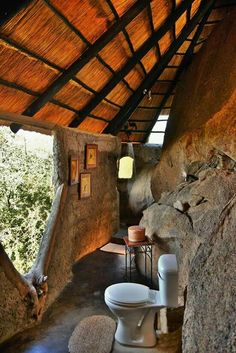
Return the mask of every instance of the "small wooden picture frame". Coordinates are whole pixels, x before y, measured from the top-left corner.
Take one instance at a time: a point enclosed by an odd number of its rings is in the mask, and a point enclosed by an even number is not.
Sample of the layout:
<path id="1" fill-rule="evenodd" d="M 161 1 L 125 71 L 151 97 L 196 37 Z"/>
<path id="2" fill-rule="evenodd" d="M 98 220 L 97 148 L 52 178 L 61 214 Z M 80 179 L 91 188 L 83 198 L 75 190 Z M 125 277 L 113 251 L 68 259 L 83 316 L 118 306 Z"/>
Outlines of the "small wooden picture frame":
<path id="1" fill-rule="evenodd" d="M 86 146 L 85 163 L 85 168 L 87 169 L 96 168 L 98 163 L 98 145 L 94 144 L 87 144 Z"/>
<path id="2" fill-rule="evenodd" d="M 73 155 L 69 157 L 69 185 L 79 184 L 79 160 L 78 156 Z"/>
<path id="3" fill-rule="evenodd" d="M 91 195 L 91 173 L 81 173 L 80 176 L 80 197 L 81 199 L 85 198 L 89 198 Z"/>

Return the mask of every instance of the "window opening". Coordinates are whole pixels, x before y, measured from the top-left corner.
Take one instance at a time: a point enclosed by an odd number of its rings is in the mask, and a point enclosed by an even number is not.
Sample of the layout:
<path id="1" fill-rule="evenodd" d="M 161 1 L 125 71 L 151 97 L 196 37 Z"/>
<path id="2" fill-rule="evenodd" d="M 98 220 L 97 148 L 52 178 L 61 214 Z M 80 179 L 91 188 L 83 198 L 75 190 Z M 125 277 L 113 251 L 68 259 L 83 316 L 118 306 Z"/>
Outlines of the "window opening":
<path id="1" fill-rule="evenodd" d="M 150 144 L 154 144 L 163 145 L 164 138 L 165 134 L 166 127 L 169 115 L 160 115 L 157 122 L 155 124 L 153 128 L 151 134 L 150 132 L 149 138 L 147 143 Z"/>
<path id="2" fill-rule="evenodd" d="M 8 127 L 0 127 L 0 143 L 1 147 L 0 154 L 0 240 L 8 254 L 18 271 L 23 273 L 28 271 L 32 265 L 37 255 L 42 235 L 45 229 L 45 225 L 51 209 L 53 194 L 52 176 L 53 174 L 53 137 L 34 132 L 25 131 L 21 129 L 17 134 L 13 134 Z"/>
<path id="3" fill-rule="evenodd" d="M 119 179 L 128 179 L 132 178 L 133 174 L 133 168 L 134 160 L 133 158 L 129 156 L 124 156 L 126 157 L 122 157 L 119 161 L 119 165 L 118 176 Z"/>

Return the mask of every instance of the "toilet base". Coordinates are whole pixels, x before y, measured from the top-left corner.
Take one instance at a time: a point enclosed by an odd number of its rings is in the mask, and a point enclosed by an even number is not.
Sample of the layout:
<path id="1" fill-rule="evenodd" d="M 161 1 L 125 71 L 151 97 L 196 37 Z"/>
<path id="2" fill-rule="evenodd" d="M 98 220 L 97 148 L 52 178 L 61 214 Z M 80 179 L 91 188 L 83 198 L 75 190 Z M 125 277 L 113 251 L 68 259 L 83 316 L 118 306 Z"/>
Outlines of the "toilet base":
<path id="1" fill-rule="evenodd" d="M 141 337 L 137 340 L 129 340 L 131 339 L 125 340 L 120 340 L 120 336 L 119 335 L 115 335 L 115 341 L 116 341 L 120 344 L 125 346 L 136 347 L 152 348 L 152 347 L 156 346 L 157 342 L 156 334 L 152 337 Z"/>
<path id="2" fill-rule="evenodd" d="M 146 313 L 141 325 L 135 325 L 131 324 L 130 320 L 123 320 L 118 318 L 118 322 L 117 329 L 115 335 L 115 340 L 119 343 L 123 345 L 137 347 L 153 347 L 156 345 L 157 341 L 156 331 L 154 329 L 154 316 L 157 310 L 151 310 Z"/>

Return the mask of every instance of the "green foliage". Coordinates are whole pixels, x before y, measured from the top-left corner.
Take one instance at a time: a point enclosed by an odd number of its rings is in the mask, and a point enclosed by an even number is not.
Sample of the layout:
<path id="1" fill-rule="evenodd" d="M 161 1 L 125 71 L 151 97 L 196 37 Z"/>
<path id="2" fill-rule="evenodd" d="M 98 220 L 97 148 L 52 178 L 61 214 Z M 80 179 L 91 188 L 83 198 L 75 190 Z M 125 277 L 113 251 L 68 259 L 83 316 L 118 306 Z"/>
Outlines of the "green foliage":
<path id="1" fill-rule="evenodd" d="M 40 156 L 38 153 L 28 152 L 24 145 L 16 144 L 15 139 L 15 135 L 7 128 L 1 128 L 0 131 L 0 231 L 0 240 L 9 256 L 18 270 L 23 273 L 28 271 L 32 265 L 37 255 L 40 242 L 51 207 L 53 195 L 52 178 L 52 155 Z"/>

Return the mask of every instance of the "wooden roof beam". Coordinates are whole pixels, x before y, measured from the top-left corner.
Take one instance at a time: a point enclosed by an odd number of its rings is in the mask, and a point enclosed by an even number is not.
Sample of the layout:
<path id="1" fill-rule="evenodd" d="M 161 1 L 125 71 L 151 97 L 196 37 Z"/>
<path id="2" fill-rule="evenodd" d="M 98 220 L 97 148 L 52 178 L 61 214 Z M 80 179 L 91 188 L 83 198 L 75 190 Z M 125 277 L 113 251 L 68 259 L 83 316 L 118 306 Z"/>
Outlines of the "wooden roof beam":
<path id="1" fill-rule="evenodd" d="M 235 0 L 231 1 L 233 2 L 227 2 L 227 3 L 214 6 L 214 9 L 218 9 L 228 7 L 232 7 L 236 6 L 236 4 Z"/>
<path id="2" fill-rule="evenodd" d="M 133 45 L 127 32 L 125 28 L 122 31 L 125 37 L 130 49 L 131 53 L 134 54 L 135 52 Z M 111 0 L 106 0 L 106 1 L 110 8 L 112 12 L 115 17 L 116 21 L 119 21 L 119 17 L 120 18 Z M 139 64 L 144 74 L 145 77 L 147 74 L 146 70 L 142 62 L 140 60 Z M 149 5 L 150 7 L 150 4 Z"/>
<path id="3" fill-rule="evenodd" d="M 150 72 L 145 80 L 141 84 L 133 95 L 128 99 L 126 103 L 119 112 L 113 119 L 108 126 L 104 129 L 104 133 L 118 134 L 118 132 L 126 122 L 134 111 L 139 103 L 143 98 L 143 93 L 144 89 L 149 90 L 163 71 L 175 53 L 181 46 L 188 36 L 192 31 L 201 19 L 212 7 L 216 0 L 204 0 L 201 4 L 197 12 L 191 20 L 184 27 L 176 41 L 172 43 L 170 47 L 167 52 L 163 56 L 160 62 L 156 64 Z"/>
<path id="4" fill-rule="evenodd" d="M 101 90 L 95 97 L 91 99 L 88 103 L 80 112 L 79 116 L 73 120 L 69 126 L 72 127 L 77 127 L 96 106 L 104 99 L 121 80 L 121 79 L 125 77 L 139 61 L 139 60 L 145 56 L 148 52 L 155 44 L 155 43 L 165 35 L 173 25 L 178 18 L 184 13 L 189 5 L 185 2 L 182 2 L 180 5 L 157 31 L 139 48 L 133 56 L 111 79 Z"/>
<path id="5" fill-rule="evenodd" d="M 82 33 L 82 32 L 77 29 L 56 7 L 52 4 L 50 0 L 43 0 L 45 3 L 54 14 L 73 32 L 77 35 L 78 35 L 81 40 L 86 44 L 88 48 L 87 49 L 91 47 L 91 43 L 90 42 Z M 98 53 L 96 56 L 96 57 L 100 63 L 108 69 L 113 75 L 115 74 L 115 70 L 105 61 L 103 59 Z M 131 87 L 127 81 L 123 80 L 123 83 L 126 85 L 127 89 L 131 91 L 131 92 L 135 92 L 134 91 Z"/>
<path id="6" fill-rule="evenodd" d="M 24 47 L 20 45 L 10 38 L 7 37 L 0 33 L 0 39 L 11 46 L 11 47 L 16 49 L 30 57 L 36 59 L 45 64 L 50 68 L 56 69 L 59 73 L 63 73 L 65 70 L 59 66 L 39 55 Z M 94 94 L 98 93 L 95 90 L 88 86 L 83 82 L 76 77 L 73 77 L 72 80 L 80 85 L 90 92 Z M 119 108 L 121 108 L 122 107 L 118 104 L 106 98 L 104 100 L 108 102 L 110 104 L 115 106 Z M 35 94 L 35 96 L 40 96 L 40 94 Z"/>
<path id="7" fill-rule="evenodd" d="M 147 8 L 148 18 L 149 16 L 149 22 L 151 27 L 152 35 L 154 35 L 155 31 L 153 20 L 151 5 L 150 3 Z M 157 59 L 158 61 L 161 57 L 161 52 L 159 43 L 157 41 L 156 46 L 156 53 Z"/>
<path id="8" fill-rule="evenodd" d="M 176 23 L 174 23 L 172 27 L 172 30 L 173 40 L 177 39 L 176 38 Z M 176 7 L 176 0 L 172 0 L 171 3 L 172 1 L 172 6 L 171 13 L 173 13 L 175 11 Z"/>
<path id="9" fill-rule="evenodd" d="M 148 107 L 150 106 L 137 106 L 136 109 L 145 109 L 156 110 L 160 108 L 160 106 L 156 107 L 158 106 Z M 163 107 L 162 109 L 167 110 L 171 109 L 171 106 L 165 106 L 167 107 Z"/>
<path id="10" fill-rule="evenodd" d="M 139 119 L 141 120 L 135 119 L 129 119 L 129 122 L 142 123 L 146 123 L 153 122 L 153 119 L 145 119 L 147 120 L 143 119 Z M 168 121 L 168 119 L 158 119 L 158 122 L 164 122 Z"/>
<path id="11" fill-rule="evenodd" d="M 189 22 L 191 18 L 191 12 L 192 4 L 190 4 L 187 10 L 186 15 L 186 21 Z"/>
<path id="12" fill-rule="evenodd" d="M 204 26 L 208 18 L 213 7 L 213 3 L 203 17 L 201 21 L 198 26 L 197 30 L 193 37 L 192 42 L 187 50 L 178 70 L 175 76 L 175 79 L 169 87 L 165 97 L 163 99 L 160 107 L 157 111 L 154 118 L 152 123 L 148 130 L 144 140 L 143 142 L 146 142 L 156 122 L 159 121 L 158 118 L 166 103 L 170 95 L 171 95 L 177 84 L 183 71 L 189 63 L 193 54 L 194 48 L 202 32 Z"/>
<path id="13" fill-rule="evenodd" d="M 144 119 L 137 120 L 139 119 L 131 119 L 127 122 L 130 123 L 148 123 L 153 121 L 149 119 L 146 120 Z M 121 129 L 120 131 L 122 131 Z"/>
<path id="14" fill-rule="evenodd" d="M 0 78 L 0 85 L 1 85 L 18 90 L 27 94 L 33 96 L 37 97 L 40 96 L 40 93 L 36 92 L 14 83 L 15 82 L 10 82 Z M 71 106 L 70 106 L 67 104 L 62 102 L 55 99 L 52 99 L 48 102 L 50 102 L 57 106 L 61 107 L 65 109 L 73 112 L 77 115 L 79 111 Z M 90 114 L 89 116 L 97 120 L 101 120 L 105 122 L 109 122 L 110 121 L 102 117 L 97 116 Z"/>
<path id="15" fill-rule="evenodd" d="M 115 23 L 102 35 L 98 38 L 96 42 L 92 45 L 67 69 L 54 81 L 42 95 L 38 98 L 22 113 L 23 115 L 32 116 L 40 110 L 67 82 L 71 79 L 94 57 L 120 32 L 125 28 L 125 26 L 133 20 L 148 4 L 151 0 L 143 0 L 141 1 L 137 1 L 124 15 L 120 17 L 120 20 Z M 20 128 L 20 126 L 12 126 L 12 131 L 17 132 Z"/>

